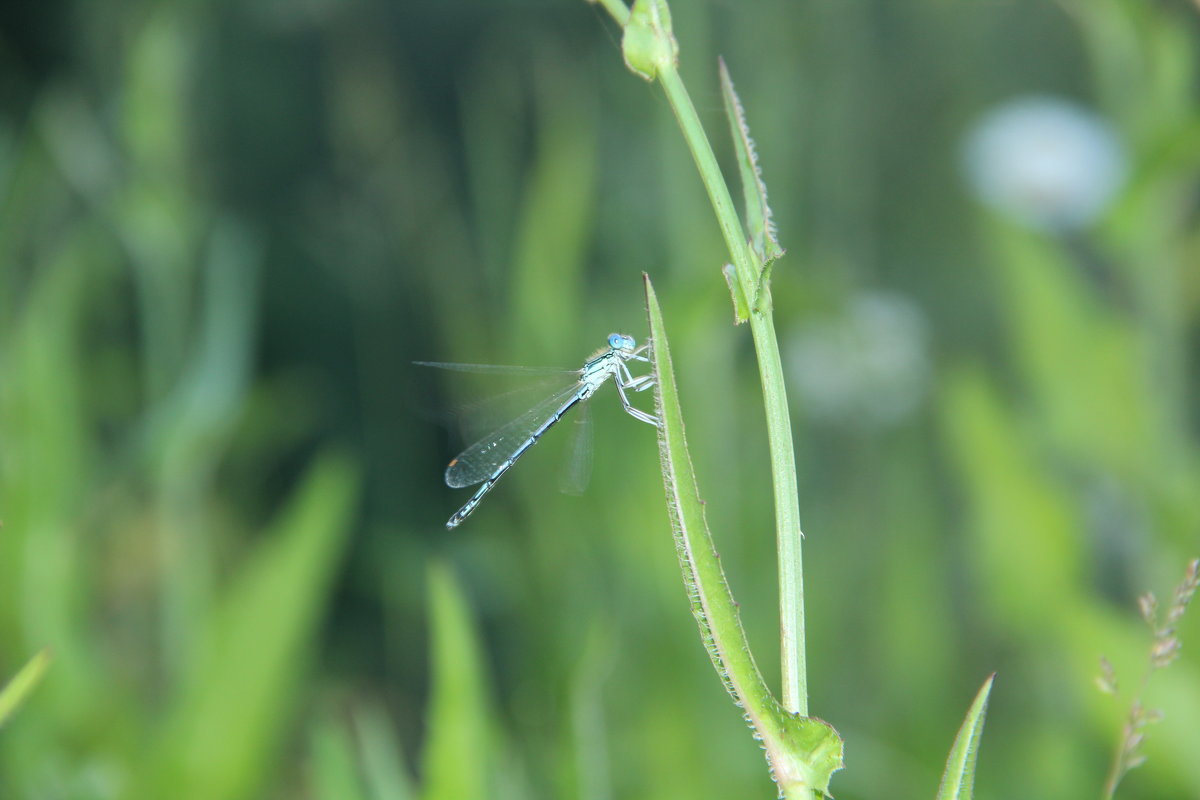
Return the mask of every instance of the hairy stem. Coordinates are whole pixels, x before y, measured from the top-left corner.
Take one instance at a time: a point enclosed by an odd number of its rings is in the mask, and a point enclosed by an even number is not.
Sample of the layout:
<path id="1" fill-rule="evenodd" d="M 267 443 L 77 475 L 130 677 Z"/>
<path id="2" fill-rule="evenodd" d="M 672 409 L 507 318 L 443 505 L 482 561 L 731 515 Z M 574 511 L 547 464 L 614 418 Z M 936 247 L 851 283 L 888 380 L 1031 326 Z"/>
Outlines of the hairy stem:
<path id="1" fill-rule="evenodd" d="M 674 65 L 660 68 L 658 77 L 692 154 L 713 206 L 721 231 L 734 262 L 736 276 L 746 298 L 758 298 L 751 308 L 749 322 L 756 349 L 765 407 L 774 491 L 779 577 L 782 686 L 781 701 L 786 711 L 808 715 L 803 597 L 802 542 L 794 451 L 782 368 L 768 286 L 759 291 L 759 265 L 743 230 L 729 191 L 695 109 Z"/>

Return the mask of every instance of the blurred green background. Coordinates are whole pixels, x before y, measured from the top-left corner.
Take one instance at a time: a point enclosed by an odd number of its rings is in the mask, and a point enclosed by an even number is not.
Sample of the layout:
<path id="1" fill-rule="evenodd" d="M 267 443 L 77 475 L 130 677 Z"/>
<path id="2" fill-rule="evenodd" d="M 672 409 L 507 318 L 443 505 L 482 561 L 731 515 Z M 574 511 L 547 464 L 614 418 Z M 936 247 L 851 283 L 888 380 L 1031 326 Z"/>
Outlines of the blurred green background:
<path id="1" fill-rule="evenodd" d="M 457 532 L 442 525 L 468 495 L 442 486 L 442 466 L 465 444 L 450 414 L 488 388 L 410 365 L 416 359 L 574 367 L 613 330 L 645 336 L 640 272 L 649 271 L 665 309 L 694 457 L 715 536 L 761 668 L 777 684 L 774 547 L 762 409 L 747 330 L 734 327 L 720 268 L 726 258 L 710 209 L 665 101 L 621 65 L 619 31 L 600 10 L 581 2 L 86 2 L 6 3 L 0 29 L 0 683 L 47 645 L 56 658 L 41 687 L 0 731 L 0 798 L 771 798 L 763 757 L 710 669 L 679 580 L 651 432 L 622 413 L 608 390 L 592 404 L 597 433 L 591 486 L 581 498 L 555 492 L 567 435 L 547 436 Z M 806 550 L 811 708 L 845 736 L 847 768 L 832 783 L 838 798 L 931 797 L 963 711 L 985 676 L 998 670 L 979 762 L 979 797 L 1096 798 L 1129 701 L 1100 695 L 1091 681 L 1106 654 L 1126 690 L 1137 684 L 1151 639 L 1134 600 L 1146 588 L 1166 597 L 1200 547 L 1197 346 L 1200 342 L 1200 10 L 1185 0 L 821 0 L 674 4 L 684 77 L 720 154 L 729 154 L 715 56 L 727 59 L 756 140 L 786 256 L 774 268 L 776 317 L 792 392 Z M 1125 150 L 1126 180 L 1093 222 L 1067 230 L 1033 230 L 977 202 L 962 169 L 962 147 L 981 114 L 1024 94 L 1060 95 L 1106 119 Z M 1200 798 L 1200 612 L 1182 624 L 1183 658 L 1153 680 L 1146 702 L 1165 711 L 1119 797 Z"/>

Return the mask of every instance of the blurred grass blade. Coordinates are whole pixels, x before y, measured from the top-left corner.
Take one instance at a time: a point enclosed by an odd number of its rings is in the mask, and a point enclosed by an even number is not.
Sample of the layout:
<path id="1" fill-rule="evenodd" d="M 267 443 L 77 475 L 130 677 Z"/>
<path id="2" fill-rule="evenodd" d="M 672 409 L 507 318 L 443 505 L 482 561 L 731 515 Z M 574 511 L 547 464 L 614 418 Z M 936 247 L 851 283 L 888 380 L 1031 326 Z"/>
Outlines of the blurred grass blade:
<path id="1" fill-rule="evenodd" d="M 375 706 L 366 706 L 355 713 L 355 723 L 363 775 L 368 794 L 371 800 L 411 800 L 417 795 L 403 759 L 403 752 L 389 721 L 383 710 Z"/>
<path id="2" fill-rule="evenodd" d="M 564 761 L 568 760 L 573 768 L 570 796 L 580 800 L 608 800 L 614 796 L 612 770 L 613 763 L 609 746 L 608 726 L 605 713 L 605 685 L 614 668 L 615 657 L 614 636 L 611 621 L 598 619 L 590 625 L 571 679 L 569 707 L 572 730 L 569 753 L 564 753 Z"/>
<path id="3" fill-rule="evenodd" d="M 26 700 L 42 679 L 53 658 L 49 648 L 44 648 L 32 657 L 4 687 L 0 689 L 0 728 L 20 704 Z"/>
<path id="4" fill-rule="evenodd" d="M 547 59 L 555 68 L 536 70 L 536 151 L 528 179 L 522 179 L 523 190 L 507 289 L 510 300 L 509 330 L 516 341 L 527 343 L 526 355 L 536 363 L 556 363 L 564 354 L 555 349 L 540 350 L 528 348 L 553 347 L 564 340 L 563 331 L 571 330 L 582 315 L 580 301 L 586 294 L 585 269 L 595 225 L 598 171 L 595 154 L 599 147 L 597 133 L 600 129 L 596 108 L 587 100 L 591 95 L 581 74 L 568 66 L 575 62 L 566 58 L 555 61 Z"/>
<path id="5" fill-rule="evenodd" d="M 324 719 L 314 725 L 310 740 L 310 786 L 314 800 L 368 800 L 358 771 L 353 740 L 345 729 L 332 720 Z"/>
<path id="6" fill-rule="evenodd" d="M 725 109 L 730 124 L 745 201 L 744 220 L 754 251 L 760 262 L 761 276 L 765 275 L 770 264 L 784 253 L 777 240 L 775 227 L 767 198 L 767 191 L 762 175 L 754 143 L 750 135 L 743 107 L 736 92 L 724 59 L 719 59 L 719 70 Z"/>
<path id="7" fill-rule="evenodd" d="M 312 468 L 256 552 L 245 563 L 209 619 L 207 635 L 164 734 L 159 767 L 140 797 L 208 800 L 258 797 L 264 780 L 279 761 L 279 749 L 286 737 L 307 655 L 315 637 L 349 532 L 359 477 L 351 463 L 339 456 L 324 456 Z"/>
<path id="8" fill-rule="evenodd" d="M 957 735 L 949 755 L 936 800 L 969 800 L 972 796 L 978 747 L 982 735 L 988 699 L 995 675 L 993 673 L 983 684 L 976 696 Z"/>
<path id="9" fill-rule="evenodd" d="M 761 740 L 782 795 L 790 799 L 827 793 L 832 774 L 842 767 L 843 744 L 835 729 L 820 719 L 788 713 L 768 689 L 756 665 L 744 633 L 737 608 L 712 541 L 687 448 L 677 388 L 661 310 L 648 276 L 644 276 L 656 382 L 656 410 L 660 421 L 659 436 L 660 458 L 672 527 L 685 584 L 702 640 L 719 675 Z"/>
<path id="10" fill-rule="evenodd" d="M 484 684 L 485 678 L 480 645 L 463 592 L 449 569 L 443 564 L 432 564 L 428 572 L 429 588 L 431 671 L 431 699 L 427 715 L 429 722 L 423 761 L 423 800 L 457 800 L 495 796 L 490 778 L 494 761 L 491 706 Z"/>

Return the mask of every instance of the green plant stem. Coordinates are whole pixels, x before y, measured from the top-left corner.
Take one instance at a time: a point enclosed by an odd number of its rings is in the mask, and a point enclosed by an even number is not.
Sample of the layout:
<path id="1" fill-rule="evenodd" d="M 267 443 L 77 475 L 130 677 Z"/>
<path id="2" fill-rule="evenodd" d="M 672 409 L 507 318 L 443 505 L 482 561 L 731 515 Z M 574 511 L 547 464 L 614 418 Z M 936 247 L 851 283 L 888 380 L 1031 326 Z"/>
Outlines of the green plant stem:
<path id="1" fill-rule="evenodd" d="M 749 322 L 757 354 L 766 415 L 774 491 L 779 575 L 782 690 L 781 701 L 786 711 L 808 715 L 803 601 L 802 540 L 793 444 L 781 363 L 768 286 L 759 291 L 759 266 L 741 225 L 731 196 L 695 109 L 676 68 L 663 66 L 657 76 L 666 94 L 711 200 L 723 236 L 732 257 L 739 283 L 746 298 L 759 298 L 752 304 Z"/>

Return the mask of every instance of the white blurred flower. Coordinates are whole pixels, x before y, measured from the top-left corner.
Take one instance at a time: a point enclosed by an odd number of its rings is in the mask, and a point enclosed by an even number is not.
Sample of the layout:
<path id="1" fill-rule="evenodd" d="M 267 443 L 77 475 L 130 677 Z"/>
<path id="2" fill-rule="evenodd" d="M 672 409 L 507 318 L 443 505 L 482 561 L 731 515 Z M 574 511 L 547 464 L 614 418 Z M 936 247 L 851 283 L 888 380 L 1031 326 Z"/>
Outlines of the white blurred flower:
<path id="1" fill-rule="evenodd" d="M 1008 102 L 985 115 L 970 132 L 964 151 L 966 173 L 979 199 L 1021 223 L 1040 230 L 1057 231 L 1077 229 L 1088 225 L 1103 211 L 1121 185 L 1126 173 L 1126 155 L 1111 125 L 1106 120 L 1070 102 L 1049 97 L 1029 96 Z"/>
<path id="2" fill-rule="evenodd" d="M 895 294 L 867 293 L 854 298 L 843 316 L 836 319 L 807 323 L 796 328 L 789 337 L 786 365 L 788 381 L 799 397 L 805 415 L 829 422 L 847 422 L 870 427 L 884 427 L 908 417 L 918 406 L 925 394 L 930 373 L 926 318 L 915 304 Z"/>

